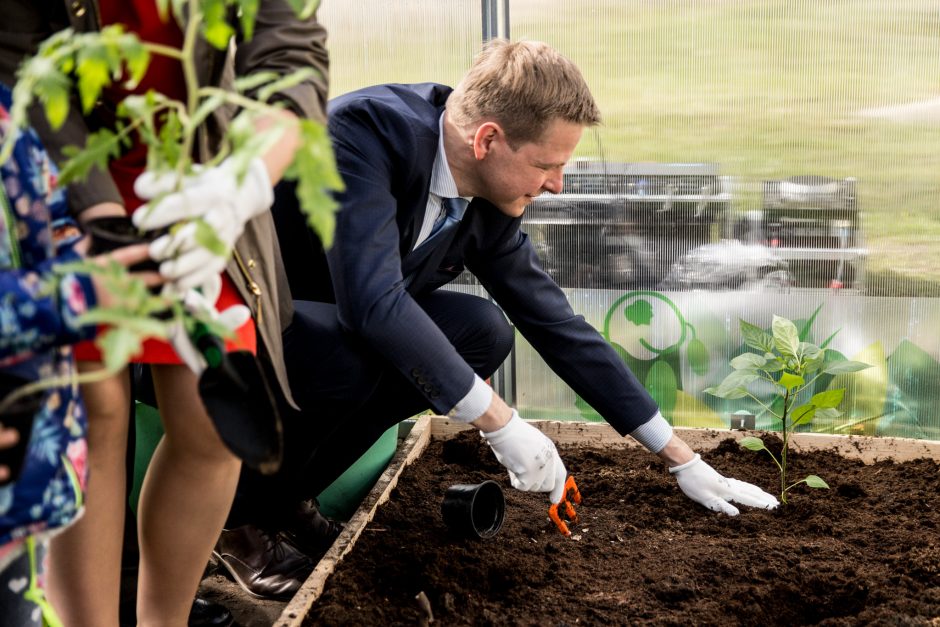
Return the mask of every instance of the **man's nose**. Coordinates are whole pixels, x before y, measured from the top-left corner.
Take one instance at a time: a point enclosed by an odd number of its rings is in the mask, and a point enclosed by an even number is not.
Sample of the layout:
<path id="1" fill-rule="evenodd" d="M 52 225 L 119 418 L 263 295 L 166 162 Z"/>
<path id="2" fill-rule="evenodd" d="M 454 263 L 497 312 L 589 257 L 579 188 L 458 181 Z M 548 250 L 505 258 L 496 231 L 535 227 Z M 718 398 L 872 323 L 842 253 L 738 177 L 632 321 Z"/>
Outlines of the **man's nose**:
<path id="1" fill-rule="evenodd" d="M 551 174 L 545 181 L 542 186 L 544 190 L 554 194 L 560 194 L 563 189 L 563 177 L 561 169 L 559 169 Z"/>

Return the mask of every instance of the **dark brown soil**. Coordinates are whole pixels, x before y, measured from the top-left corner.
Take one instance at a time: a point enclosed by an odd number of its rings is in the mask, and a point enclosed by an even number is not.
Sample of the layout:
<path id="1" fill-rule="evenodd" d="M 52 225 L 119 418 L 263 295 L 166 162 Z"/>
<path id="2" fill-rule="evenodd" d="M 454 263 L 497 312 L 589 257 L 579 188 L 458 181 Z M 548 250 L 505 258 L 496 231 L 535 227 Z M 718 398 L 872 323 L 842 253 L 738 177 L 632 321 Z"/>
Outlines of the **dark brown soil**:
<path id="1" fill-rule="evenodd" d="M 453 440 L 433 443 L 418 461 L 406 470 L 395 493 L 365 530 L 352 553 L 338 565 L 305 625 L 415 625 L 427 620 L 414 597 L 421 591 L 429 598 L 435 625 L 601 625 L 605 624 L 710 625 L 940 625 L 940 464 L 929 460 L 866 466 L 831 453 L 791 454 L 792 475 L 818 474 L 828 481 L 831 490 L 794 489 L 790 505 L 771 512 L 745 509 L 736 519 L 712 513 L 684 498 L 660 460 L 642 450 L 562 448 L 562 457 L 578 481 L 584 500 L 571 538 L 562 537 L 547 518 L 547 497 L 511 490 L 505 472 L 475 435 L 465 434 Z M 490 540 L 464 540 L 450 535 L 438 511 L 444 490 L 453 483 L 473 483 L 491 478 L 503 485 L 508 505 L 503 529 Z M 702 456 L 719 471 L 774 491 L 780 480 L 767 454 L 745 451 L 729 440 Z"/>

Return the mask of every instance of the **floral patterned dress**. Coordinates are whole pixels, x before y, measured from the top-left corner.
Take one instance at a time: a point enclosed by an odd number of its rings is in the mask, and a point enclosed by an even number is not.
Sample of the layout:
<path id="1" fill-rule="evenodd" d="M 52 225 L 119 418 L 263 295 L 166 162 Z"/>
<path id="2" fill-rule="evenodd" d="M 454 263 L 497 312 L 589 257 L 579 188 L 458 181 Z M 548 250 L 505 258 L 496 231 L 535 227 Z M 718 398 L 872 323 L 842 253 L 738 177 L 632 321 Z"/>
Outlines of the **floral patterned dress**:
<path id="1" fill-rule="evenodd" d="M 78 325 L 75 318 L 95 304 L 95 294 L 88 276 L 54 273 L 55 264 L 81 260 L 73 247 L 81 233 L 66 213 L 64 194 L 56 186 L 56 171 L 34 132 L 22 132 L 16 140 L 13 156 L 0 166 L 3 186 L 0 196 L 0 378 L 13 376 L 30 380 L 71 374 L 74 367 L 70 344 L 90 337 L 95 329 Z M 82 510 L 86 471 L 86 415 L 75 384 L 48 389 L 34 421 L 22 470 L 14 481 L 0 487 L 0 572 L 20 554 L 30 537 L 30 544 L 73 521 Z M 10 90 L 0 84 L 0 140 L 11 132 L 9 122 Z"/>

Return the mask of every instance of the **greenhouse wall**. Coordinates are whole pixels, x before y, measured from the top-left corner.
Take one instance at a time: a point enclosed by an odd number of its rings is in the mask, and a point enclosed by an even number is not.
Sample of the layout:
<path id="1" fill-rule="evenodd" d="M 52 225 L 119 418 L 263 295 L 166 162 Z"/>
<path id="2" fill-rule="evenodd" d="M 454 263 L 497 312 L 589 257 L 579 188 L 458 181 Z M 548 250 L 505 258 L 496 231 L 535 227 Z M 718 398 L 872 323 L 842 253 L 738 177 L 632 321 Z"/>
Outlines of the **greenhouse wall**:
<path id="1" fill-rule="evenodd" d="M 579 64 L 603 111 L 604 124 L 586 132 L 566 173 L 564 194 L 536 199 L 523 221 L 546 269 L 566 291 L 574 308 L 611 341 L 676 426 L 727 426 L 732 412 L 754 412 L 759 428 L 776 426 L 753 400 L 721 400 L 702 392 L 729 373 L 728 360 L 743 351 L 739 319 L 767 328 L 776 314 L 805 326 L 810 339 L 845 357 L 872 364 L 868 370 L 819 383 L 847 388 L 840 419 L 810 424 L 809 430 L 940 439 L 940 149 L 940 6 L 933 0 L 641 0 L 435 0 L 388 2 L 368 0 L 356 3 L 325 3 L 320 13 L 330 32 L 332 95 L 378 82 L 457 82 L 480 47 L 493 11 L 499 12 L 497 34 L 547 41 Z M 598 416 L 561 382 L 519 335 L 514 354 L 493 381 L 526 417 L 599 420 Z M 453 288 L 485 294 L 470 277 Z"/>

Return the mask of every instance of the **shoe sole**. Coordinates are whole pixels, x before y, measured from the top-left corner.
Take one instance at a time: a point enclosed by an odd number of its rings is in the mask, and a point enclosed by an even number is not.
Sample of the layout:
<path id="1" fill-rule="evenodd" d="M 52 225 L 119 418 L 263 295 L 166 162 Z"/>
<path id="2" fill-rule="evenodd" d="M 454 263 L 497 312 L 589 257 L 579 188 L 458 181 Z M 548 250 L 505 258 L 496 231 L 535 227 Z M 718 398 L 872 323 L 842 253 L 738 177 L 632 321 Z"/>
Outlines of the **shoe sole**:
<path id="1" fill-rule="evenodd" d="M 218 552 L 213 550 L 212 555 L 224 569 L 230 577 L 242 590 L 253 598 L 260 600 L 267 600 L 284 601 L 292 598 L 293 594 L 281 596 L 266 596 L 255 593 L 248 587 L 240 577 L 227 563 Z"/>

